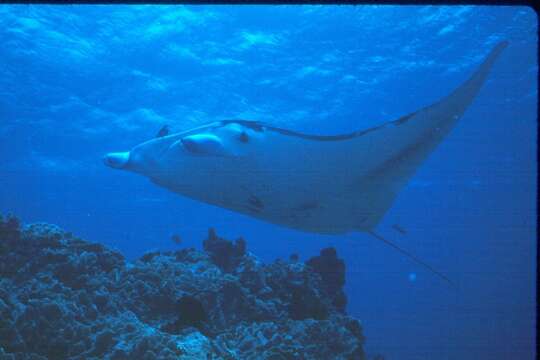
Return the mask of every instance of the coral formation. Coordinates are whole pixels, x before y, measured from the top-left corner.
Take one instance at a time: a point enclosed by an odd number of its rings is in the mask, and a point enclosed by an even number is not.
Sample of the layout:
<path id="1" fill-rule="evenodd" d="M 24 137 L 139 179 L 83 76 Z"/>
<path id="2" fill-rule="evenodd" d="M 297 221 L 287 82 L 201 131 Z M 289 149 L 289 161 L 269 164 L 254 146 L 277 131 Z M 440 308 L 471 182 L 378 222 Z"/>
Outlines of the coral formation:
<path id="1" fill-rule="evenodd" d="M 21 227 L 17 218 L 0 218 L 0 359 L 266 359 L 364 359 L 362 330 L 358 321 L 345 314 L 346 299 L 342 289 L 345 268 L 334 249 L 324 249 L 320 255 L 305 262 L 278 260 L 271 264 L 263 264 L 247 251 L 246 242 L 241 239 L 234 243 L 218 237 L 212 228 L 204 244 L 204 252 L 193 249 L 149 253 L 134 262 L 127 262 L 122 255 L 97 244 L 88 243 L 52 225 L 37 224 Z"/>

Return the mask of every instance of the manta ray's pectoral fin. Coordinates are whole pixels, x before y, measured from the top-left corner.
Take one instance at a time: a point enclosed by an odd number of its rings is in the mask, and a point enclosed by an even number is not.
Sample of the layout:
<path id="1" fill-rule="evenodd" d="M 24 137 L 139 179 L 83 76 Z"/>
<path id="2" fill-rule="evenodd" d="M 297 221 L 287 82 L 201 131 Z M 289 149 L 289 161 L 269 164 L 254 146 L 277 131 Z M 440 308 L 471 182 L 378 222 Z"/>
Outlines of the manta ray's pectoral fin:
<path id="1" fill-rule="evenodd" d="M 373 229 L 391 206 L 399 193 L 427 158 L 450 132 L 479 92 L 496 60 L 508 43 L 503 41 L 494 48 L 468 80 L 456 88 L 452 93 L 433 104 L 393 121 L 388 122 L 367 133 L 356 137 L 358 154 L 370 154 L 363 158 L 365 171 L 356 179 L 352 183 L 352 192 L 358 204 L 363 204 L 369 209 L 370 215 L 367 221 L 357 223 L 357 228 L 364 231 Z"/>
<path id="2" fill-rule="evenodd" d="M 185 150 L 190 153 L 194 155 L 219 156 L 224 156 L 228 155 L 228 151 L 227 151 L 225 146 L 219 137 L 215 135 L 211 134 L 197 134 L 184 137 L 171 145 L 171 147 L 177 147 Z"/>

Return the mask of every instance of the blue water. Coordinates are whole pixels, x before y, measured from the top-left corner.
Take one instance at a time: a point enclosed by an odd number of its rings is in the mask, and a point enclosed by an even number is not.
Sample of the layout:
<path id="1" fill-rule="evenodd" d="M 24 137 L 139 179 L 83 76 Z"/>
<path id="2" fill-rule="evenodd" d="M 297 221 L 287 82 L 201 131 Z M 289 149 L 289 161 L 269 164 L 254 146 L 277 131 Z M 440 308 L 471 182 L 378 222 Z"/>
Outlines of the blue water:
<path id="1" fill-rule="evenodd" d="M 227 238 L 245 237 L 250 250 L 266 262 L 297 252 L 305 260 L 326 246 L 335 246 L 347 265 L 348 312 L 362 321 L 368 354 L 382 354 L 388 359 L 533 359 L 535 330 L 536 209 L 537 19 L 533 10 L 523 7 L 309 6 L 42 6 L 0 6 L 0 213 L 11 212 L 27 222 L 43 221 L 57 224 L 84 238 L 111 246 L 133 259 L 149 250 L 177 248 L 170 235 L 179 233 L 185 246 L 199 247 L 210 225 Z M 378 231 L 451 277 L 460 287 L 456 290 L 400 254 L 362 233 L 336 236 L 315 235 L 286 229 L 181 197 L 153 185 L 143 177 L 106 168 L 100 158 L 109 151 L 124 151 L 154 136 L 165 123 L 178 130 L 225 118 L 253 119 L 315 134 L 335 134 L 375 126 L 435 102 L 465 80 L 498 41 L 506 39 L 511 43 L 493 67 L 489 79 L 456 128 L 422 166 L 378 227 Z M 408 231 L 404 236 L 391 228 L 397 223 Z"/>

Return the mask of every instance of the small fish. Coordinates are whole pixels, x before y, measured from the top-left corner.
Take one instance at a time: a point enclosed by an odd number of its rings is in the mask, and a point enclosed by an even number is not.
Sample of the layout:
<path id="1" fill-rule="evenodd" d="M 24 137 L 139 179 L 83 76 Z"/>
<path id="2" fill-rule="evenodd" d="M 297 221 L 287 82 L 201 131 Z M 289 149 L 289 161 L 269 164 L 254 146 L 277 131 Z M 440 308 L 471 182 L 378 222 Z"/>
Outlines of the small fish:
<path id="1" fill-rule="evenodd" d="M 397 224 L 394 224 L 393 226 L 392 224 L 392 228 L 399 232 L 400 234 L 405 235 L 407 234 L 407 231 L 401 227 Z"/>
<path id="2" fill-rule="evenodd" d="M 180 245 L 182 241 L 181 238 L 178 234 L 173 234 L 171 237 L 171 239 L 175 244 Z"/>
<path id="3" fill-rule="evenodd" d="M 295 253 L 291 254 L 289 258 L 291 262 L 298 262 L 299 258 L 299 255 Z"/>

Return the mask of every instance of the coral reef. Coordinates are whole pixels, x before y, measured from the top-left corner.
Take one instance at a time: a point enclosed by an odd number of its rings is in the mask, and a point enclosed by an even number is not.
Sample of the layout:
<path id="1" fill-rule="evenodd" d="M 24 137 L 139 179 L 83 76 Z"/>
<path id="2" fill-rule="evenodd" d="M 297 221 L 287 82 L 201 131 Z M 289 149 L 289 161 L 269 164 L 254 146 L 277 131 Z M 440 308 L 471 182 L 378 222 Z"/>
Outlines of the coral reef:
<path id="1" fill-rule="evenodd" d="M 155 252 L 146 254 L 134 262 L 127 262 L 122 255 L 97 244 L 88 243 L 53 225 L 37 224 L 22 227 L 16 218 L 0 218 L 0 359 L 260 359 L 364 359 L 362 330 L 359 322 L 345 314 L 346 299 L 343 290 L 345 267 L 333 249 L 323 249 L 320 255 L 305 262 L 278 260 L 271 264 L 263 264 L 247 251 L 246 242 L 241 238 L 234 243 L 218 237 L 212 228 L 204 244 L 204 252 L 188 249 L 171 252 Z"/>

